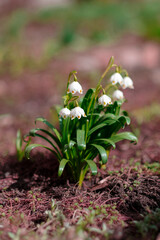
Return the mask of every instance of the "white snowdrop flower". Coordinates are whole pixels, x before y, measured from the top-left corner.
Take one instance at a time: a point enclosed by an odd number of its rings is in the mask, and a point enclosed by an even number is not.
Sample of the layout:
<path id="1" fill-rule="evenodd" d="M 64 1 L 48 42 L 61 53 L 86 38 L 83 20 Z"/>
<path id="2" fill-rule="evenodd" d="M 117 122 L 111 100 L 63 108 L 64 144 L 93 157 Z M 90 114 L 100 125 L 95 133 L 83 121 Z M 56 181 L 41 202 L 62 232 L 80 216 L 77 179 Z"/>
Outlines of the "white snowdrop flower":
<path id="1" fill-rule="evenodd" d="M 76 107 L 72 109 L 70 113 L 71 120 L 72 120 L 77 117 L 79 119 L 82 117 L 80 116 L 86 117 L 86 115 L 84 111 L 81 107 Z"/>
<path id="2" fill-rule="evenodd" d="M 122 91 L 118 90 L 116 90 L 115 92 L 114 90 L 112 97 L 113 95 L 113 98 L 117 100 L 121 100 L 124 99 L 124 96 Z"/>
<path id="3" fill-rule="evenodd" d="M 68 87 L 67 93 L 71 93 L 74 94 L 77 92 L 81 94 L 83 93 L 83 90 L 81 85 L 76 81 L 75 81 L 71 83 L 70 83 Z"/>
<path id="4" fill-rule="evenodd" d="M 70 116 L 70 112 L 71 112 L 68 108 L 65 108 L 61 109 L 61 111 L 59 113 L 60 116 L 65 119 Z"/>
<path id="5" fill-rule="evenodd" d="M 120 73 L 117 72 L 113 74 L 110 79 L 111 83 L 114 85 L 118 83 L 121 84 L 123 81 L 123 79 Z"/>
<path id="6" fill-rule="evenodd" d="M 127 76 L 123 79 L 123 83 L 122 81 L 121 85 L 123 89 L 129 88 L 134 89 L 133 82 L 131 78 Z"/>
<path id="7" fill-rule="evenodd" d="M 104 107 L 110 104 L 112 104 L 111 98 L 110 97 L 106 95 L 102 95 L 98 100 L 98 104 L 101 105 L 105 106 Z"/>

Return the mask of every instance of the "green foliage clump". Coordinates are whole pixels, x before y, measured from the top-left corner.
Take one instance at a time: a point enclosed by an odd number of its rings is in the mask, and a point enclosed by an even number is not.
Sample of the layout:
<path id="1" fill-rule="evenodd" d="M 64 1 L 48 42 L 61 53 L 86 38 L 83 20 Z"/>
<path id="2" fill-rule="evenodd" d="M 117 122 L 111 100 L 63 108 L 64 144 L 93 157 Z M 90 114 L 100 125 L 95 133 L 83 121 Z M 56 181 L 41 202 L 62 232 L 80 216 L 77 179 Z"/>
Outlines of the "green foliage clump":
<path id="1" fill-rule="evenodd" d="M 35 123 L 40 122 L 44 123 L 50 129 L 48 130 L 37 127 L 32 130 L 26 135 L 30 137 L 38 137 L 46 141 L 47 145 L 37 144 L 28 144 L 25 150 L 26 157 L 29 158 L 31 150 L 37 147 L 42 147 L 52 152 L 56 157 L 59 162 L 59 166 L 58 175 L 61 176 L 65 168 L 67 173 L 67 178 L 75 182 L 79 181 L 79 185 L 81 186 L 84 178 L 89 169 L 93 175 L 97 174 L 97 166 L 95 160 L 99 155 L 99 165 L 105 165 L 108 160 L 108 156 L 111 149 L 116 147 L 116 143 L 125 139 L 133 142 L 137 142 L 137 139 L 133 133 L 129 132 L 122 132 L 118 133 L 120 129 L 124 129 L 126 124 L 130 125 L 130 119 L 126 111 L 122 111 L 121 107 L 125 99 L 122 91 L 118 90 L 119 87 L 126 88 L 126 87 L 133 88 L 133 82 L 128 76 L 128 72 L 115 64 L 113 56 L 109 62 L 105 71 L 101 77 L 96 87 L 88 90 L 83 98 L 79 99 L 79 95 L 75 96 L 78 91 L 81 95 L 84 92 L 77 80 L 76 72 L 74 71 L 70 73 L 67 84 L 67 90 L 65 96 L 63 96 L 64 106 L 58 113 L 59 119 L 59 131 L 52 124 L 42 117 L 36 119 Z M 111 68 L 116 68 L 116 72 L 112 76 L 109 83 L 103 88 L 101 82 Z M 74 82 L 70 82 L 72 77 L 74 78 Z"/>

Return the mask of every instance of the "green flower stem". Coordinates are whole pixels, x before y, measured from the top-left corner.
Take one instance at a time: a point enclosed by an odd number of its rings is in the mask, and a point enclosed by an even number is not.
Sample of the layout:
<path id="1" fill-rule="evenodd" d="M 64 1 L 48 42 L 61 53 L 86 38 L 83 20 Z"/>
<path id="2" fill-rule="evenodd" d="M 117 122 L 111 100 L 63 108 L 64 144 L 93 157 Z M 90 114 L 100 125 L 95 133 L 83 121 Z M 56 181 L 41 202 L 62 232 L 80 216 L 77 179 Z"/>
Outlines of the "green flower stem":
<path id="1" fill-rule="evenodd" d="M 121 73 L 121 66 L 115 66 L 116 68 L 116 72 Z"/>
<path id="2" fill-rule="evenodd" d="M 107 85 L 106 86 L 104 89 L 107 93 L 108 94 L 112 88 L 116 89 L 117 91 L 118 89 L 117 85 L 114 85 L 111 83 Z"/>
<path id="3" fill-rule="evenodd" d="M 126 76 L 128 76 L 128 72 L 124 69 L 123 70 L 122 68 L 121 73 L 125 73 Z"/>
<path id="4" fill-rule="evenodd" d="M 109 70 L 114 66 L 118 66 L 114 64 L 114 57 L 112 56 L 109 61 L 107 65 L 106 69 L 102 75 L 100 79 L 96 88 L 95 94 L 93 95 L 91 100 L 90 103 L 89 107 L 88 108 L 87 114 L 89 113 L 91 105 L 92 105 L 92 104 L 94 100 L 93 108 L 91 113 L 91 117 L 89 127 L 90 128 L 92 121 L 92 114 L 93 114 L 96 101 L 96 99 L 101 89 L 102 89 L 101 82 L 106 75 Z"/>
<path id="5" fill-rule="evenodd" d="M 75 100 L 75 106 L 78 107 L 79 105 L 77 100 Z"/>
<path id="6" fill-rule="evenodd" d="M 82 169 L 80 173 L 79 184 L 79 188 L 81 189 L 84 178 L 87 172 L 89 167 L 88 164 L 83 168 L 85 169 Z"/>
<path id="7" fill-rule="evenodd" d="M 76 168 L 77 172 L 77 181 L 79 179 L 81 166 L 81 158 L 80 153 L 78 147 L 76 147 L 77 157 L 78 158 L 77 161 L 78 159 Z"/>
<path id="8" fill-rule="evenodd" d="M 85 142 L 87 142 L 87 137 L 89 129 L 89 120 L 87 119 L 86 123 L 85 136 Z"/>
<path id="9" fill-rule="evenodd" d="M 97 86 L 95 93 L 93 95 L 89 104 L 89 106 L 87 110 L 87 116 L 89 114 L 90 110 L 91 107 L 93 102 L 94 102 L 93 107 L 90 114 L 91 114 L 91 118 L 90 118 L 88 130 L 89 130 L 92 124 L 93 115 L 95 106 L 96 100 L 100 91 L 101 91 L 102 87 L 100 84 L 99 86 Z"/>
<path id="10" fill-rule="evenodd" d="M 121 106 L 119 103 L 118 106 L 116 108 L 115 115 L 118 116 L 120 112 Z"/>
<path id="11" fill-rule="evenodd" d="M 99 85 L 97 85 L 95 93 L 93 94 L 91 99 L 89 103 L 89 105 L 87 109 L 87 116 L 89 114 L 92 103 L 98 96 L 98 95 L 102 88 L 102 85 L 97 86 Z M 93 109 L 94 111 L 94 106 Z M 93 113 L 93 112 L 92 111 L 92 113 Z"/>
<path id="12" fill-rule="evenodd" d="M 75 70 L 71 72 L 70 73 L 68 77 L 67 86 L 67 90 L 70 82 L 70 80 L 73 74 L 74 78 L 74 81 L 77 81 L 76 73 L 77 73 Z"/>
<path id="13" fill-rule="evenodd" d="M 105 94 L 105 90 L 106 89 L 102 88 L 103 94 Z"/>
<path id="14" fill-rule="evenodd" d="M 101 82 L 106 75 L 109 70 L 113 67 L 114 62 L 114 58 L 113 55 L 110 59 L 106 68 L 99 81 L 97 87 L 100 86 Z"/>
<path id="15" fill-rule="evenodd" d="M 72 164 L 73 164 L 73 161 L 72 163 L 69 161 L 68 164 L 69 168 L 71 172 L 70 174 L 72 175 L 75 182 L 77 181 L 75 171 Z M 65 152 L 66 159 L 69 160 L 72 160 L 70 158 L 70 154 L 67 152 L 69 151 Z"/>

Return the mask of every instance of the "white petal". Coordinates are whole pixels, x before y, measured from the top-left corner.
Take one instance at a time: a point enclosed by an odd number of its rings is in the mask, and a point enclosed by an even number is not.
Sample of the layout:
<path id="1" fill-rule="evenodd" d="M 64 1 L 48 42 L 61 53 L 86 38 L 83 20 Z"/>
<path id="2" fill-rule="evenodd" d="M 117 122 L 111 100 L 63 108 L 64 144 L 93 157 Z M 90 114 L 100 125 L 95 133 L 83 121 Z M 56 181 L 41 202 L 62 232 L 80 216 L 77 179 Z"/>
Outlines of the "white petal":
<path id="1" fill-rule="evenodd" d="M 68 108 L 64 108 L 60 110 L 62 111 L 59 112 L 59 115 L 65 119 L 66 118 L 69 116 L 70 116 L 70 110 Z"/>
<path id="2" fill-rule="evenodd" d="M 123 89 L 129 88 L 133 89 L 134 88 L 132 79 L 131 78 L 127 76 L 127 77 L 124 78 L 122 84 L 121 84 Z"/>
<path id="3" fill-rule="evenodd" d="M 101 105 L 105 106 L 109 104 L 111 104 L 111 98 L 108 96 L 104 94 L 104 95 L 101 96 L 98 100 L 99 105 Z"/>
<path id="4" fill-rule="evenodd" d="M 68 87 L 68 91 L 66 92 L 70 93 L 69 92 L 73 94 L 75 94 L 77 92 L 81 94 L 83 93 L 83 91 L 82 87 L 78 82 L 74 81 L 75 82 L 70 83 Z"/>
<path id="5" fill-rule="evenodd" d="M 123 80 L 122 75 L 121 77 L 120 73 L 117 72 L 115 73 L 111 76 L 110 80 L 112 83 L 114 85 L 118 83 L 121 83 Z"/>
<path id="6" fill-rule="evenodd" d="M 72 120 L 73 119 L 76 117 L 79 119 L 82 117 L 80 116 L 84 116 L 85 118 L 85 113 L 83 109 L 79 107 L 74 107 L 76 108 L 72 109 L 70 115 Z"/>
<path id="7" fill-rule="evenodd" d="M 124 97 L 123 92 L 119 90 L 117 90 L 113 92 L 113 98 L 118 100 L 122 100 Z"/>

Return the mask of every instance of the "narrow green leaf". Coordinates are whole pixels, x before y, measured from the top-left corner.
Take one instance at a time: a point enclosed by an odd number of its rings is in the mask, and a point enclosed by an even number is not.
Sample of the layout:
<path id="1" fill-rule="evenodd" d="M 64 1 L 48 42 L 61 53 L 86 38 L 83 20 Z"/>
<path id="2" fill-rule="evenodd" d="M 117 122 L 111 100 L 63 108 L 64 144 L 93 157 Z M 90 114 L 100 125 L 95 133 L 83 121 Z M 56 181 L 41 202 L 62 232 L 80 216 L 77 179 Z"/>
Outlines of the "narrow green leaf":
<path id="1" fill-rule="evenodd" d="M 66 165 L 66 164 L 70 161 L 66 159 L 62 159 L 60 162 L 60 163 L 58 171 L 58 176 L 60 177 L 62 174 Z"/>
<path id="2" fill-rule="evenodd" d="M 25 152 L 25 156 L 28 160 L 30 158 L 30 154 L 31 150 L 32 150 L 37 147 L 42 147 L 50 151 L 58 158 L 57 153 L 55 151 L 48 147 L 44 145 L 38 144 L 30 144 L 30 145 L 26 147 Z"/>
<path id="3" fill-rule="evenodd" d="M 128 126 L 130 123 L 130 118 L 125 116 L 121 116 L 116 119 L 121 123 L 122 127 L 124 127 L 126 123 Z"/>
<path id="4" fill-rule="evenodd" d="M 104 138 L 99 138 L 101 139 L 97 139 L 93 140 L 93 143 L 96 143 L 101 144 L 99 143 L 107 145 L 105 144 L 109 145 L 112 145 L 114 149 L 116 146 L 115 144 L 112 140 Z"/>
<path id="5" fill-rule="evenodd" d="M 35 125 L 37 121 L 43 122 L 45 124 L 55 133 L 60 142 L 61 142 L 61 136 L 57 129 L 50 123 L 45 119 L 41 117 L 37 118 L 35 121 Z"/>
<path id="6" fill-rule="evenodd" d="M 49 145 L 50 143 L 52 147 L 56 150 L 57 154 L 57 155 L 59 158 L 60 160 L 61 158 L 61 154 L 58 149 L 49 139 L 44 136 L 35 132 L 39 131 L 35 129 L 32 129 L 32 131 L 31 129 L 28 135 L 28 136 L 39 137 L 43 139 L 49 143 Z M 44 131 L 45 133 L 45 130 Z"/>
<path id="7" fill-rule="evenodd" d="M 118 121 L 115 119 L 109 119 L 109 116 L 108 119 L 106 119 L 103 121 L 99 123 L 99 120 L 94 127 L 92 127 L 88 133 L 88 137 L 90 135 L 94 132 L 101 129 L 102 128 L 106 126 L 108 126 L 116 123 Z"/>
<path id="8" fill-rule="evenodd" d="M 105 164 L 107 162 L 108 158 L 106 150 L 105 151 L 104 147 L 101 146 L 96 144 L 90 144 L 97 149 L 99 153 L 103 164 Z"/>
<path id="9" fill-rule="evenodd" d="M 115 115 L 111 113 L 106 113 L 108 114 L 105 114 L 99 118 L 98 123 L 99 125 L 99 123 L 103 123 L 105 120 L 110 119 L 112 120 L 117 118 L 116 117 Z"/>
<path id="10" fill-rule="evenodd" d="M 115 119 L 108 119 L 103 122 L 104 123 L 107 125 L 111 125 L 116 123 L 118 121 Z"/>
<path id="11" fill-rule="evenodd" d="M 48 131 L 44 129 L 40 128 L 35 128 L 31 130 L 30 130 L 29 134 L 30 132 L 30 136 L 31 134 L 34 138 L 36 132 L 39 131 L 43 132 L 52 138 L 55 142 L 61 149 L 62 145 L 58 138 Z"/>
<path id="12" fill-rule="evenodd" d="M 95 94 L 95 90 L 97 89 L 92 88 L 88 90 L 83 99 L 81 106 L 84 110 L 86 114 L 88 114 L 91 108 L 93 102 L 91 101 L 93 101 L 92 97 L 93 99 L 93 94 Z"/>
<path id="13" fill-rule="evenodd" d="M 81 150 L 81 151 L 86 149 L 85 136 L 85 131 L 83 130 L 79 130 L 78 128 L 77 133 L 77 145 L 79 150 Z"/>
<path id="14" fill-rule="evenodd" d="M 67 119 L 63 119 L 63 123 L 62 138 L 62 144 L 64 145 L 66 142 L 67 144 L 70 139 L 70 127 L 69 129 L 70 121 L 71 121 L 69 117 Z"/>
<path id="15" fill-rule="evenodd" d="M 63 118 L 59 116 L 59 121 L 60 131 L 63 132 Z"/>
<path id="16" fill-rule="evenodd" d="M 130 132 L 122 132 L 124 133 L 120 133 L 112 136 L 112 137 L 109 139 L 115 143 L 120 141 L 123 140 L 127 140 L 132 141 L 137 143 L 138 141 L 137 137 L 132 133 Z"/>
<path id="17" fill-rule="evenodd" d="M 96 131 L 106 126 L 106 124 L 104 123 L 97 125 L 89 130 L 88 135 L 89 136 Z"/>
<path id="18" fill-rule="evenodd" d="M 89 166 L 93 175 L 96 175 L 97 173 L 97 168 L 96 163 L 92 160 L 85 160 Z"/>
<path id="19" fill-rule="evenodd" d="M 129 117 L 128 116 L 124 116 L 126 120 L 127 125 L 129 125 L 131 121 Z"/>

